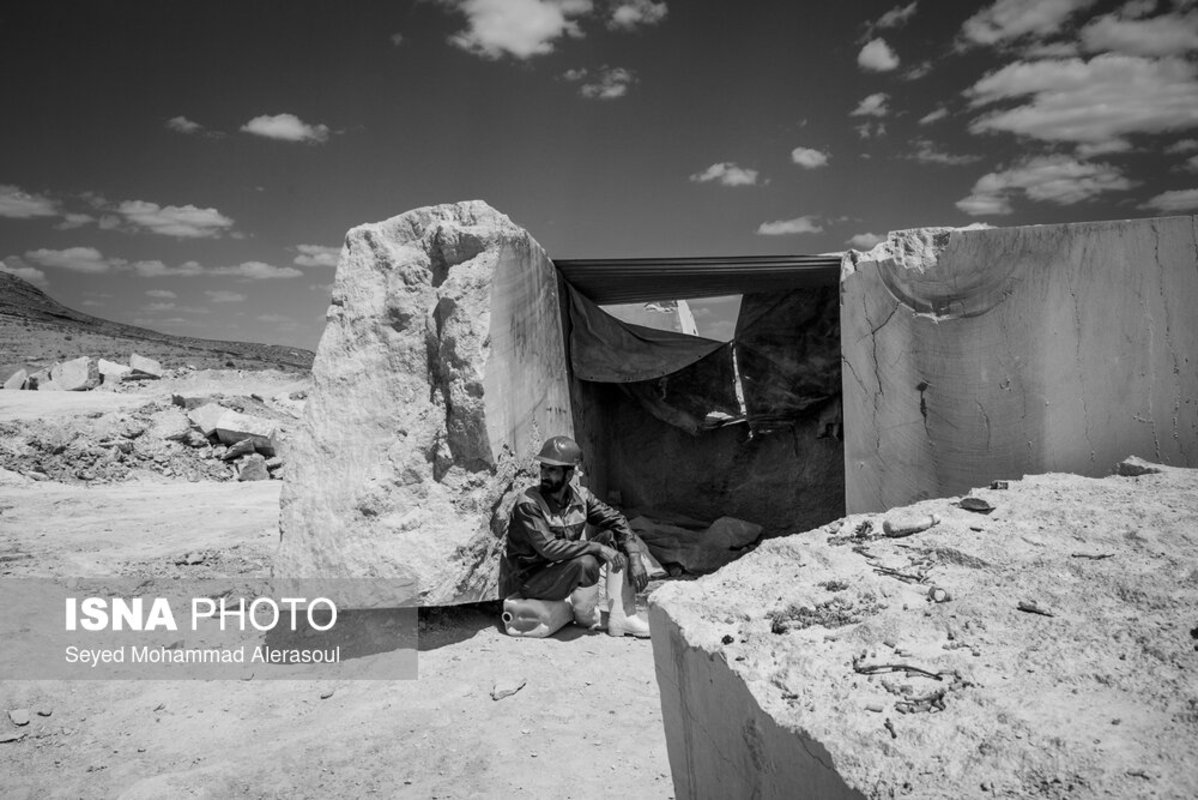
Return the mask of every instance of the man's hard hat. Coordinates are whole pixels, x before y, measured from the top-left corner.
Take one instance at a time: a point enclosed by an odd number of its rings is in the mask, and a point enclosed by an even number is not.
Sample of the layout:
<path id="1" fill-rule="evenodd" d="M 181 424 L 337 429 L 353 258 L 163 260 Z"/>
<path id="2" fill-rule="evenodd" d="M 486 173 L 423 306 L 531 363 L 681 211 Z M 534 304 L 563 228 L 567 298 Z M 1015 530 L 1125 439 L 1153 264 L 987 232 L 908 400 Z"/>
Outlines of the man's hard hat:
<path id="1" fill-rule="evenodd" d="M 540 463 L 549 465 L 575 467 L 581 462 L 582 454 L 580 446 L 571 438 L 559 435 L 546 440 L 536 458 Z"/>

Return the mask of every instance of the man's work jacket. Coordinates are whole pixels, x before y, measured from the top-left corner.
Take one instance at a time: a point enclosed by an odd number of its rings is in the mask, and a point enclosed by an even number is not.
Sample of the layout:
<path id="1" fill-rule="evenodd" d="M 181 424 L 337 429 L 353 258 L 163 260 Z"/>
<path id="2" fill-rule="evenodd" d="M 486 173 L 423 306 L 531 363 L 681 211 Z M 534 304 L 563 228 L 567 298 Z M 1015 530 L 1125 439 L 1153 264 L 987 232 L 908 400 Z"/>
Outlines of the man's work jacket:
<path id="1" fill-rule="evenodd" d="M 508 533 L 507 557 L 518 586 L 536 572 L 552 563 L 595 552 L 594 544 L 583 539 L 586 526 L 591 524 L 600 531 L 610 531 L 615 545 L 628 556 L 640 553 L 643 546 L 622 514 L 599 500 L 585 487 L 571 485 L 565 496 L 563 505 L 558 506 L 551 497 L 543 496 L 537 487 L 530 488 L 520 495 L 512 509 Z"/>

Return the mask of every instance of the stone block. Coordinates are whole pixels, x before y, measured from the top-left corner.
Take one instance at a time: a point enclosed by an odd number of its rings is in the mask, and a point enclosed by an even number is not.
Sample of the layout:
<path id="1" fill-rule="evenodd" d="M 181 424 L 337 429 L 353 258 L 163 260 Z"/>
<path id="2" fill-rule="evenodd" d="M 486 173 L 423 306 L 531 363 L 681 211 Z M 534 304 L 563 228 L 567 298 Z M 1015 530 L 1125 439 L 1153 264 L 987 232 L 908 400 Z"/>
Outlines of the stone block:
<path id="1" fill-rule="evenodd" d="M 1008 490 L 974 490 L 1001 508 L 984 519 L 944 497 L 903 509 L 904 516 L 941 518 L 940 524 L 898 540 L 880 535 L 883 514 L 854 515 L 814 531 L 771 540 L 710 577 L 664 584 L 650 595 L 650 626 L 675 797 L 690 798 L 864 798 L 1067 797 L 1073 800 L 1142 796 L 1193 797 L 1198 789 L 1198 764 L 1192 756 L 1198 729 L 1192 673 L 1184 666 L 1194 655 L 1193 619 L 1179 611 L 1198 607 L 1198 584 L 1192 580 L 1198 537 L 1198 470 L 1151 465 L 1157 471 L 1134 477 L 1087 478 L 1057 473 L 1009 481 Z"/>
<path id="2" fill-rule="evenodd" d="M 63 390 L 70 391 L 85 391 L 95 388 L 100 382 L 100 377 L 95 359 L 85 356 L 58 364 L 51 370 L 51 380 Z"/>
<path id="3" fill-rule="evenodd" d="M 251 440 L 257 452 L 274 456 L 277 425 L 275 421 L 226 409 L 215 423 L 215 433 L 220 442 L 226 445 L 234 445 L 245 440 Z"/>
<path id="4" fill-rule="evenodd" d="M 37 383 L 37 390 L 42 391 L 62 391 L 62 387 L 53 380 L 48 378 Z"/>
<path id="5" fill-rule="evenodd" d="M 443 605 L 497 599 L 498 558 L 512 500 L 531 480 L 532 457 L 547 436 L 573 433 L 556 268 L 527 232 L 481 201 L 418 209 L 349 231 L 338 267 L 326 324 L 313 367 L 313 383 L 298 430 L 289 441 L 281 505 L 281 544 L 275 572 L 279 574 L 385 578 L 416 588 L 420 605 Z"/>
<path id="6" fill-rule="evenodd" d="M 149 432 L 150 438 L 183 442 L 186 441 L 191 430 L 191 422 L 179 408 L 172 407 L 151 414 Z"/>
<path id="7" fill-rule="evenodd" d="M 187 416 L 196 427 L 206 436 L 214 435 L 218 423 L 223 415 L 230 410 L 216 403 L 207 403 L 187 412 Z"/>
<path id="8" fill-rule="evenodd" d="M 139 355 L 131 352 L 129 365 L 131 369 L 131 375 L 135 377 L 140 377 L 161 378 L 164 373 L 162 366 L 157 360 Z"/>
<path id="9" fill-rule="evenodd" d="M 260 454 L 254 453 L 242 457 L 237 463 L 238 481 L 253 481 L 268 480 L 270 476 L 266 464 L 266 459 Z"/>
<path id="10" fill-rule="evenodd" d="M 15 371 L 5 382 L 3 388 L 6 390 L 20 390 L 24 388 L 28 377 L 28 371 L 22 368 Z"/>
<path id="11" fill-rule="evenodd" d="M 99 359 L 97 365 L 98 370 L 104 384 L 118 384 L 128 375 L 132 372 L 132 367 L 103 359 Z"/>
<path id="12" fill-rule="evenodd" d="M 977 230 L 923 229 L 898 232 L 868 253 L 848 253 L 842 268 L 841 319 L 846 505 L 849 512 L 875 511 L 929 497 L 951 496 L 997 479 L 1056 470 L 1100 477 L 1132 453 L 1166 464 L 1198 467 L 1198 372 L 1191 363 L 1198 346 L 1198 268 L 1198 217 L 1180 217 Z"/>

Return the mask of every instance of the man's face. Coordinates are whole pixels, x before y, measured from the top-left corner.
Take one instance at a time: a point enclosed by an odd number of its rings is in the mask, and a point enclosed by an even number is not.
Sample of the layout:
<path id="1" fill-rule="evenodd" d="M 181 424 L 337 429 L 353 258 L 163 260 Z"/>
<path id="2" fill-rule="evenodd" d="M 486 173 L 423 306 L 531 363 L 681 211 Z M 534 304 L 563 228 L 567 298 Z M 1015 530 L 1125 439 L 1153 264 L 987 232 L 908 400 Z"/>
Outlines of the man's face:
<path id="1" fill-rule="evenodd" d="M 549 493 L 555 493 L 561 490 L 569 481 L 572 476 L 573 468 L 541 463 L 540 468 L 540 488 Z"/>

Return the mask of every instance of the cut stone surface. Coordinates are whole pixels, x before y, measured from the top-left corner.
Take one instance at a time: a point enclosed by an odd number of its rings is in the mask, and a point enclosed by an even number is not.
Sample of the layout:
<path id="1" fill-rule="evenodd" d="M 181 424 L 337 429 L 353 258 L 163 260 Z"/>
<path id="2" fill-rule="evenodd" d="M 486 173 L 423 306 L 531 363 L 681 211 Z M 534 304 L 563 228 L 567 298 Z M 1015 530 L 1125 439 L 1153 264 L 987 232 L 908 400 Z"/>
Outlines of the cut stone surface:
<path id="1" fill-rule="evenodd" d="M 120 383 L 125 376 L 129 375 L 132 371 L 132 367 L 103 359 L 99 359 L 97 365 L 98 370 L 102 378 L 102 382 L 106 384 L 113 383 Z"/>
<path id="2" fill-rule="evenodd" d="M 1010 482 L 1007 491 L 974 490 L 999 508 L 984 519 L 946 499 L 927 500 L 903 511 L 908 516 L 940 517 L 941 524 L 898 540 L 881 535 L 883 515 L 854 515 L 807 533 L 769 541 L 712 576 L 663 586 L 649 596 L 653 647 L 676 797 L 841 798 L 968 798 L 1198 797 L 1198 694 L 1194 612 L 1198 601 L 1198 470 L 1159 466 L 1159 474 L 1098 479 L 1051 473 Z"/>
<path id="3" fill-rule="evenodd" d="M 1198 268 L 1198 217 L 1184 217 L 975 230 L 925 229 L 898 232 L 867 254 L 850 252 L 843 263 L 841 303 L 846 507 L 849 512 L 875 511 L 927 498 L 949 496 L 997 480 L 1055 471 L 1102 476 L 1132 453 L 1165 464 L 1198 467 L 1198 372 L 1191 361 L 1198 350 Z"/>
<path id="4" fill-rule="evenodd" d="M 380 223 L 361 226 L 349 231 L 337 270 L 327 324 L 313 365 L 313 384 L 298 431 L 290 442 L 281 509 L 282 540 L 276 573 L 387 578 L 416 589 L 421 605 L 443 605 L 497 599 L 498 556 L 511 502 L 531 479 L 532 457 L 546 437 L 573 432 L 556 271 L 544 251 L 527 232 L 484 203 L 475 201 L 416 209 Z"/>
<path id="5" fill-rule="evenodd" d="M 3 388 L 6 390 L 19 390 L 23 389 L 28 377 L 28 372 L 24 369 L 17 369 L 5 382 Z"/>
<path id="6" fill-rule="evenodd" d="M 208 403 L 188 411 L 187 416 L 196 427 L 206 436 L 211 436 L 215 433 L 217 425 L 223 415 L 230 410 L 216 403 Z"/>
<path id="7" fill-rule="evenodd" d="M 61 391 L 62 387 L 55 381 L 49 378 L 47 378 L 38 382 L 37 387 L 38 391 Z"/>
<path id="8" fill-rule="evenodd" d="M 164 375 L 163 369 L 160 363 L 154 359 L 142 356 L 132 352 L 130 356 L 129 365 L 134 376 L 160 378 Z"/>
<path id="9" fill-rule="evenodd" d="M 95 359 L 84 356 L 58 364 L 51 370 L 51 378 L 62 390 L 71 391 L 86 391 L 96 387 L 101 382 Z"/>
<path id="10" fill-rule="evenodd" d="M 277 433 L 277 423 L 272 420 L 245 414 L 226 409 L 215 423 L 215 434 L 221 442 L 227 445 L 233 445 L 248 439 L 253 441 L 254 447 L 258 452 L 268 455 L 275 455 L 275 437 Z"/>

